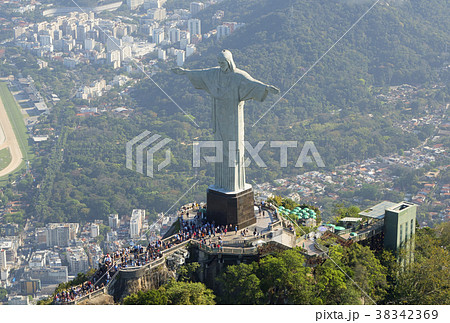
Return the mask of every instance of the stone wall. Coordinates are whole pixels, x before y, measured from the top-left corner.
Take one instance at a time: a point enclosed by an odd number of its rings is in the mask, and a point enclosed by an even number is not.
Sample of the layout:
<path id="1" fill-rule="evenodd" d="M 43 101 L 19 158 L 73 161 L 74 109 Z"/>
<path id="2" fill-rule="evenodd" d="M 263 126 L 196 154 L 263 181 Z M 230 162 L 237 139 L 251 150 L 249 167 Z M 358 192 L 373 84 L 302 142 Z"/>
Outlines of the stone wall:
<path id="1" fill-rule="evenodd" d="M 199 280 L 203 283 L 209 288 L 214 289 L 217 287 L 217 283 L 216 278 L 225 270 L 227 266 L 232 265 L 237 265 L 241 263 L 249 264 L 254 261 L 258 260 L 259 256 L 257 255 L 219 255 L 209 254 L 206 252 L 202 251 L 194 247 L 190 249 L 190 254 L 191 256 L 189 260 L 191 262 L 197 262 L 201 265 L 198 271 L 198 276 Z"/>
<path id="2" fill-rule="evenodd" d="M 82 301 L 76 305 L 114 305 L 114 301 L 113 296 L 107 294 L 103 294 L 91 299 L 88 299 Z"/>
<path id="3" fill-rule="evenodd" d="M 110 292 L 113 296 L 116 303 L 121 303 L 126 296 L 142 291 L 145 292 L 149 290 L 156 289 L 168 282 L 171 278 L 176 278 L 176 275 L 174 271 L 169 270 L 164 261 L 164 263 L 159 266 L 148 268 L 145 267 L 135 271 L 125 272 L 120 272 L 113 285 Z"/>

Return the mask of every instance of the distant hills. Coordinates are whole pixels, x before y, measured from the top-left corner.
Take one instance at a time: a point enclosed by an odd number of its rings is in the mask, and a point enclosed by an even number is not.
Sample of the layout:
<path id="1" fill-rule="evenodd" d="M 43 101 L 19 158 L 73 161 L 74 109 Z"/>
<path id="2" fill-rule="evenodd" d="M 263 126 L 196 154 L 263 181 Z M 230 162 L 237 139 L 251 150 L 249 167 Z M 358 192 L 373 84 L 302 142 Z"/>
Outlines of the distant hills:
<path id="1" fill-rule="evenodd" d="M 197 15 L 202 20 L 204 32 L 213 28 L 211 17 L 216 10 L 225 10 L 224 21 L 242 22 L 247 24 L 222 41 L 207 40 L 200 45 L 201 55 L 188 60 L 187 65 L 190 69 L 216 65 L 216 55 L 220 49 L 227 48 L 233 52 L 237 66 L 247 71 L 256 78 L 279 87 L 283 92 L 290 88 L 344 33 L 348 32 L 298 84 L 258 123 L 258 127 L 251 127 L 278 98 L 270 98 L 263 104 L 246 103 L 246 125 L 247 137 L 251 140 L 276 140 L 295 138 L 301 141 L 314 140 L 320 152 L 325 155 L 326 164 L 333 166 L 349 160 L 382 155 L 419 144 L 417 137 L 411 134 L 404 134 L 391 127 L 392 121 L 399 117 L 401 111 L 381 104 L 375 96 L 382 87 L 407 83 L 418 85 L 434 84 L 441 81 L 443 63 L 450 61 L 446 44 L 450 43 L 449 5 L 446 0 L 418 1 L 380 1 L 368 12 L 374 1 L 300 0 L 282 1 L 260 0 L 227 0 L 204 10 Z M 164 73 L 154 77 L 179 104 L 195 117 L 197 122 L 208 129 L 210 110 L 207 95 L 193 89 L 186 79 Z M 142 106 L 170 119 L 181 111 L 151 83 L 147 82 L 136 89 L 135 97 Z M 351 26 L 367 12 L 360 22 L 348 31 Z M 265 171 L 258 169 L 255 174 L 261 176 Z M 431 104 L 434 97 L 427 97 Z M 367 114 L 374 116 L 368 121 Z M 160 66 L 166 70 L 170 66 Z M 269 159 L 274 157 L 268 152 Z"/>
<path id="2" fill-rule="evenodd" d="M 431 107 L 450 101 L 449 72 L 442 67 L 450 61 L 447 46 L 450 42 L 448 0 L 421 0 L 380 2 L 351 30 L 329 52 L 256 126 L 251 127 L 275 101 L 277 96 L 270 97 L 262 104 L 249 102 L 245 105 L 246 137 L 254 146 L 257 141 L 297 140 L 300 147 L 290 150 L 287 169 L 279 167 L 279 150 L 266 148 L 259 153 L 268 168 L 257 168 L 254 162 L 247 170 L 247 183 L 261 183 L 315 169 L 316 165 L 306 164 L 304 168 L 293 168 L 305 141 L 312 140 L 328 168 L 371 157 L 384 156 L 419 145 L 433 130 L 419 128 L 417 132 L 403 132 L 396 124 L 402 120 L 416 118 L 425 111 L 407 109 L 410 105 Z M 79 126 L 68 129 L 61 171 L 56 171 L 47 202 L 35 203 L 43 222 L 54 221 L 80 221 L 104 217 L 111 213 L 125 214 L 133 208 L 144 208 L 152 215 L 165 210 L 182 196 L 187 201 L 205 201 L 206 187 L 213 182 L 213 168 L 211 164 L 198 170 L 192 169 L 192 140 L 212 139 L 210 98 L 203 92 L 194 89 L 187 78 L 171 74 L 172 63 L 157 62 L 158 70 L 152 77 L 201 127 L 196 127 L 160 89 L 147 79 L 132 88 L 130 94 L 137 106 L 127 120 L 108 115 L 80 120 L 66 105 L 62 111 L 68 124 Z M 199 54 L 187 59 L 186 68 L 199 68 L 217 65 L 216 55 L 223 47 L 232 50 L 237 65 L 259 80 L 278 86 L 284 93 L 374 4 L 368 1 L 322 0 L 311 1 L 225 0 L 200 12 L 204 33 L 213 27 L 210 19 L 216 10 L 225 10 L 225 21 L 242 22 L 246 25 L 222 41 L 210 39 L 199 44 Z M 171 164 L 152 178 L 146 177 L 125 168 L 125 143 L 145 130 L 173 139 L 169 146 L 173 155 Z M 408 103 L 384 103 L 377 98 L 378 94 L 387 92 L 388 85 L 411 83 L 424 88 Z M 430 89 L 436 83 L 447 84 L 447 88 Z M 165 159 L 162 153 L 155 158 Z M 189 190 L 198 179 L 198 185 Z M 48 163 L 44 159 L 40 168 Z"/>

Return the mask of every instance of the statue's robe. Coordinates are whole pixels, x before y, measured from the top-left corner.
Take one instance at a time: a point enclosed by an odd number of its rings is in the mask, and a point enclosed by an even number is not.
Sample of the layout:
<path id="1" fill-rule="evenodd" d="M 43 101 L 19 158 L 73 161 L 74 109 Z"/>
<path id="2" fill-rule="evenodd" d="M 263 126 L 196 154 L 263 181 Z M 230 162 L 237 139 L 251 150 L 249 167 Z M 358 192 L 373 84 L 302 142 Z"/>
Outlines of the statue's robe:
<path id="1" fill-rule="evenodd" d="M 195 88 L 204 90 L 211 95 L 213 102 L 212 119 L 215 141 L 223 141 L 223 162 L 215 162 L 215 188 L 230 192 L 236 192 L 246 189 L 245 177 L 244 154 L 245 150 L 244 143 L 244 101 L 253 99 L 261 102 L 264 101 L 268 93 L 268 85 L 254 79 L 246 72 L 236 68 L 232 71 L 224 72 L 218 67 L 213 68 L 188 71 L 187 76 Z"/>

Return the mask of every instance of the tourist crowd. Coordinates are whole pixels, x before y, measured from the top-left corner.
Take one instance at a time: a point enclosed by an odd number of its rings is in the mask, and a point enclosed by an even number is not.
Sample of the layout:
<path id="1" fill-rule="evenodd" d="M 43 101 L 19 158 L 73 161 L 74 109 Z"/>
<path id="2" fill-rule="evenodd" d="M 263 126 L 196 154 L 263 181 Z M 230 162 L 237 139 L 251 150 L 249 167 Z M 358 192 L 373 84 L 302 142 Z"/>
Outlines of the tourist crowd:
<path id="1" fill-rule="evenodd" d="M 123 248 L 114 252 L 106 254 L 100 263 L 98 269 L 89 281 L 56 294 L 54 297 L 54 304 L 66 304 L 86 295 L 107 285 L 118 270 L 131 267 L 138 267 L 143 266 L 163 257 L 163 252 L 185 241 L 192 239 L 212 248 L 223 248 L 223 237 L 232 232 L 237 235 L 239 227 L 230 225 L 215 225 L 214 221 L 211 223 L 204 221 L 204 212 L 198 211 L 196 216 L 191 220 L 186 220 L 180 219 L 180 231 L 169 238 L 150 242 L 146 247 L 139 245 Z M 249 234 L 249 229 L 240 230 L 240 234 L 244 237 Z M 257 236 L 260 235 L 255 228 L 252 235 Z M 192 207 L 198 207 L 198 204 L 193 204 Z M 187 208 L 183 213 L 189 211 Z"/>
<path id="2" fill-rule="evenodd" d="M 99 264 L 99 268 L 92 277 L 91 280 L 77 286 L 72 287 L 65 291 L 59 292 L 54 297 L 54 304 L 67 304 L 96 290 L 102 288 L 110 282 L 112 276 L 119 270 L 125 268 L 143 266 L 162 257 L 164 251 L 184 241 L 180 233 L 164 240 L 159 240 L 149 243 L 146 248 L 140 245 L 136 245 L 131 247 L 127 247 L 105 255 Z"/>
<path id="3" fill-rule="evenodd" d="M 67 304 L 71 302 L 72 302 L 78 298 L 88 294 L 103 287 L 103 285 L 99 286 L 94 284 L 90 281 L 88 281 L 84 283 L 70 288 L 68 290 L 57 293 L 54 297 L 54 303 L 57 304 Z"/>

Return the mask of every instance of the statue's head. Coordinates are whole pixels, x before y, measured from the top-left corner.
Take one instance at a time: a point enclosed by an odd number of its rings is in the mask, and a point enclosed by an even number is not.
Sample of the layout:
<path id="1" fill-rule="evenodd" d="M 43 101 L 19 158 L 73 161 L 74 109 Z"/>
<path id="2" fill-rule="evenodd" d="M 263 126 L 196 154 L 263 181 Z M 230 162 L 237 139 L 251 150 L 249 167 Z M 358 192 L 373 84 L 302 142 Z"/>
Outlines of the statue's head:
<path id="1" fill-rule="evenodd" d="M 220 67 L 223 72 L 234 71 L 236 67 L 233 59 L 232 54 L 229 50 L 225 50 L 224 48 L 218 56 L 218 62 Z"/>

